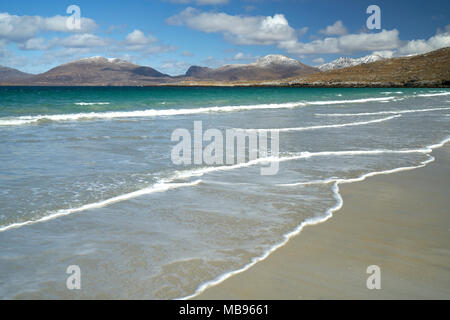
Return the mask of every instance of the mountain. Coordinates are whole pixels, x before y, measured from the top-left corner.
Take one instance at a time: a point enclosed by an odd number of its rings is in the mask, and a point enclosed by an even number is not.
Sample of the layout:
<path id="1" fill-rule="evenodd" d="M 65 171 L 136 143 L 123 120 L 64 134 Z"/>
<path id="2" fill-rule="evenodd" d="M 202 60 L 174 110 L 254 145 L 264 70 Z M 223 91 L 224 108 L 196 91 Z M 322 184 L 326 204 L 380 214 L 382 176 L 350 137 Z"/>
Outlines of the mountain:
<path id="1" fill-rule="evenodd" d="M 115 58 L 93 57 L 75 61 L 58 66 L 44 73 L 25 79 L 25 84 L 38 85 L 140 85 L 144 83 L 159 83 L 169 80 L 170 76 L 162 73 L 152 68 L 134 64 L 127 61 Z"/>
<path id="2" fill-rule="evenodd" d="M 383 57 L 377 54 L 373 54 L 358 58 L 341 57 L 335 60 L 328 63 L 323 64 L 317 67 L 322 71 L 324 71 L 337 69 L 349 67 L 367 63 L 370 63 L 384 59 Z"/>
<path id="3" fill-rule="evenodd" d="M 331 70 L 309 75 L 299 78 L 288 80 L 283 83 L 285 85 L 300 86 L 331 87 L 450 87 L 450 46 L 424 54 L 380 60 L 375 62 L 362 64 L 355 66 L 339 69 Z"/>
<path id="4" fill-rule="evenodd" d="M 188 69 L 185 75 L 177 76 L 171 76 L 162 73 L 150 67 L 137 65 L 121 59 L 97 57 L 87 58 L 64 64 L 38 75 L 27 74 L 7 67 L 0 67 L 0 85 L 26 85 L 109 86 L 135 86 L 158 85 L 207 85 L 226 86 L 241 85 L 264 86 L 296 86 L 319 87 L 450 87 L 450 46 L 429 53 L 413 56 L 385 59 L 378 57 L 368 56 L 357 59 L 336 61 L 335 65 L 342 65 L 351 64 L 358 60 L 358 65 L 345 67 L 324 71 L 303 64 L 296 60 L 280 55 L 269 55 L 249 64 L 226 65 L 218 68 L 212 68 L 193 66 Z M 374 62 L 369 62 L 373 59 L 379 59 Z"/>
<path id="5" fill-rule="evenodd" d="M 269 55 L 257 60 L 256 62 L 248 64 L 235 64 L 222 66 L 214 69 L 205 67 L 193 66 L 188 69 L 185 75 L 188 79 L 194 80 L 234 81 L 248 81 L 271 80 L 281 79 L 291 77 L 305 75 L 320 71 L 316 68 L 305 65 L 294 59 L 289 58 L 282 55 Z"/>
<path id="6" fill-rule="evenodd" d="M 0 66 L 0 82 L 20 81 L 30 77 L 34 75 L 31 74 L 22 72 L 16 69 L 11 68 L 2 66 Z"/>

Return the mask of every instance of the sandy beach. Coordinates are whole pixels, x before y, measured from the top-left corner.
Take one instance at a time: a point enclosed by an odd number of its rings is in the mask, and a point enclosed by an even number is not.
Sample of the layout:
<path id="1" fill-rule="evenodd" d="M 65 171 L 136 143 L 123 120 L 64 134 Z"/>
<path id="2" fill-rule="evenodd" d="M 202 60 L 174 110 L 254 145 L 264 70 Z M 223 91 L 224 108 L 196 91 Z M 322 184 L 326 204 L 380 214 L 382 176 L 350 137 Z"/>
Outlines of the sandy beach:
<path id="1" fill-rule="evenodd" d="M 196 299 L 450 299 L 450 144 L 441 148 L 433 151 L 432 155 L 436 160 L 424 167 L 413 170 L 371 177 L 361 182 L 340 185 L 340 192 L 345 204 L 332 218 L 321 224 L 307 227 L 284 246 L 251 268 L 230 278 L 198 295 Z M 369 275 L 366 270 L 369 265 L 378 265 L 381 271 L 381 289 L 367 289 L 366 282 Z"/>

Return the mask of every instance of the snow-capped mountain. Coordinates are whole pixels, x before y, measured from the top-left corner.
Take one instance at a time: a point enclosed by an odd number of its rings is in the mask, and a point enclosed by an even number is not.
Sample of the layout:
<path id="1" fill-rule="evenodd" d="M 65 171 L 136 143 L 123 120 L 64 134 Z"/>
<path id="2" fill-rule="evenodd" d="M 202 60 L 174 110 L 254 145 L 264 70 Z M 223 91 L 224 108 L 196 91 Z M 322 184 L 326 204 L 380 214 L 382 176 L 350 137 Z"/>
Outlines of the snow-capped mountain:
<path id="1" fill-rule="evenodd" d="M 96 56 L 73 61 L 56 67 L 44 73 L 37 75 L 32 78 L 34 82 L 46 85 L 56 83 L 63 85 L 67 84 L 86 85 L 132 84 L 141 81 L 153 82 L 158 81 L 165 81 L 171 77 L 158 71 L 150 67 L 137 65 L 122 59 L 114 58 L 108 58 Z"/>
<path id="2" fill-rule="evenodd" d="M 256 62 L 252 63 L 252 65 L 263 66 L 275 65 L 286 66 L 298 66 L 300 62 L 296 60 L 282 55 L 275 54 L 271 54 L 257 60 Z"/>
<path id="3" fill-rule="evenodd" d="M 237 64 L 225 65 L 214 69 L 205 67 L 194 66 L 190 67 L 186 73 L 186 76 L 196 79 L 202 79 L 222 81 L 246 81 L 271 80 L 287 78 L 297 76 L 301 76 L 319 71 L 316 68 L 305 65 L 298 61 L 282 55 L 272 54 L 261 58 L 255 62 L 248 64 Z"/>
<path id="4" fill-rule="evenodd" d="M 384 59 L 383 57 L 377 54 L 372 54 L 359 58 L 358 58 L 341 57 L 333 61 L 318 66 L 318 68 L 322 71 L 337 69 L 368 63 L 374 62 L 377 61 Z"/>
<path id="5" fill-rule="evenodd" d="M 65 64 L 82 63 L 101 64 L 123 64 L 134 65 L 134 64 L 128 61 L 117 58 L 108 58 L 100 56 L 94 56 L 92 57 L 84 58 L 74 61 Z"/>

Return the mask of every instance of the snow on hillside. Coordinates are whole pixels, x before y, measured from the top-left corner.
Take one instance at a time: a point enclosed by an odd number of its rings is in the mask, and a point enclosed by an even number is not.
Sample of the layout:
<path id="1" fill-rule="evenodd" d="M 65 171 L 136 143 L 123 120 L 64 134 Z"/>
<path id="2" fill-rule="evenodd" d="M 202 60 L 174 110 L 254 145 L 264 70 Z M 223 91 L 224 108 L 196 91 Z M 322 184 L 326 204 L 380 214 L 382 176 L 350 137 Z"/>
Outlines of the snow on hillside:
<path id="1" fill-rule="evenodd" d="M 318 66 L 318 68 L 322 71 L 337 69 L 353 66 L 355 66 L 361 64 L 369 63 L 377 61 L 384 59 L 382 56 L 375 54 L 371 54 L 373 55 L 369 55 L 359 58 L 358 58 L 341 57 L 333 61 Z"/>

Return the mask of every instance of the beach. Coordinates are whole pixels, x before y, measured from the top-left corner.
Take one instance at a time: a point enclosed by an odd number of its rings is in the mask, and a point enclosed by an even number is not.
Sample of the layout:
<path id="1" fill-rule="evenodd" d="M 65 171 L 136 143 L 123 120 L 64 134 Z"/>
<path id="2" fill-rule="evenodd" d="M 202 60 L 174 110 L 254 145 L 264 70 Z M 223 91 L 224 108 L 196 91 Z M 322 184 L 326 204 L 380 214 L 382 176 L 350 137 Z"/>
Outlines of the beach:
<path id="1" fill-rule="evenodd" d="M 444 142 L 449 141 L 450 91 L 441 89 L 214 88 L 171 87 L 139 88 L 4 88 L 0 92 L 5 98 L 5 108 L 0 110 L 0 289 L 0 299 L 186 299 L 197 296 L 201 298 L 272 298 L 277 299 L 375 297 L 449 297 L 448 274 L 441 276 L 448 264 L 448 171 Z M 242 130 L 247 133 L 257 133 L 260 146 L 266 144 L 270 152 L 260 152 L 256 160 L 239 163 L 227 133 Z M 371 264 L 381 267 L 381 290 L 367 290 L 367 269 Z M 78 265 L 82 274 L 82 290 L 68 290 L 66 269 Z M 207 134 L 217 133 L 217 162 L 206 161 L 210 144 Z M 187 160 L 180 163 L 176 150 L 186 144 Z M 250 137 L 240 151 L 250 158 Z M 423 168 L 380 176 L 372 175 L 418 167 Z M 202 148 L 195 147 L 199 137 L 203 136 Z M 271 135 L 259 135 L 267 129 Z"/>
<path id="2" fill-rule="evenodd" d="M 243 272 L 235 275 L 199 294 L 195 299 L 450 299 L 450 200 L 447 193 L 450 188 L 450 143 L 445 146 L 432 152 L 435 161 L 417 169 L 370 177 L 363 181 L 339 185 L 340 193 L 343 199 L 343 207 L 334 213 L 330 219 L 318 225 L 307 226 L 284 246 L 273 252 L 269 257 Z M 372 275 L 365 272 L 370 264 L 379 266 L 381 274 L 381 289 L 368 289 L 366 285 L 367 278 Z"/>

